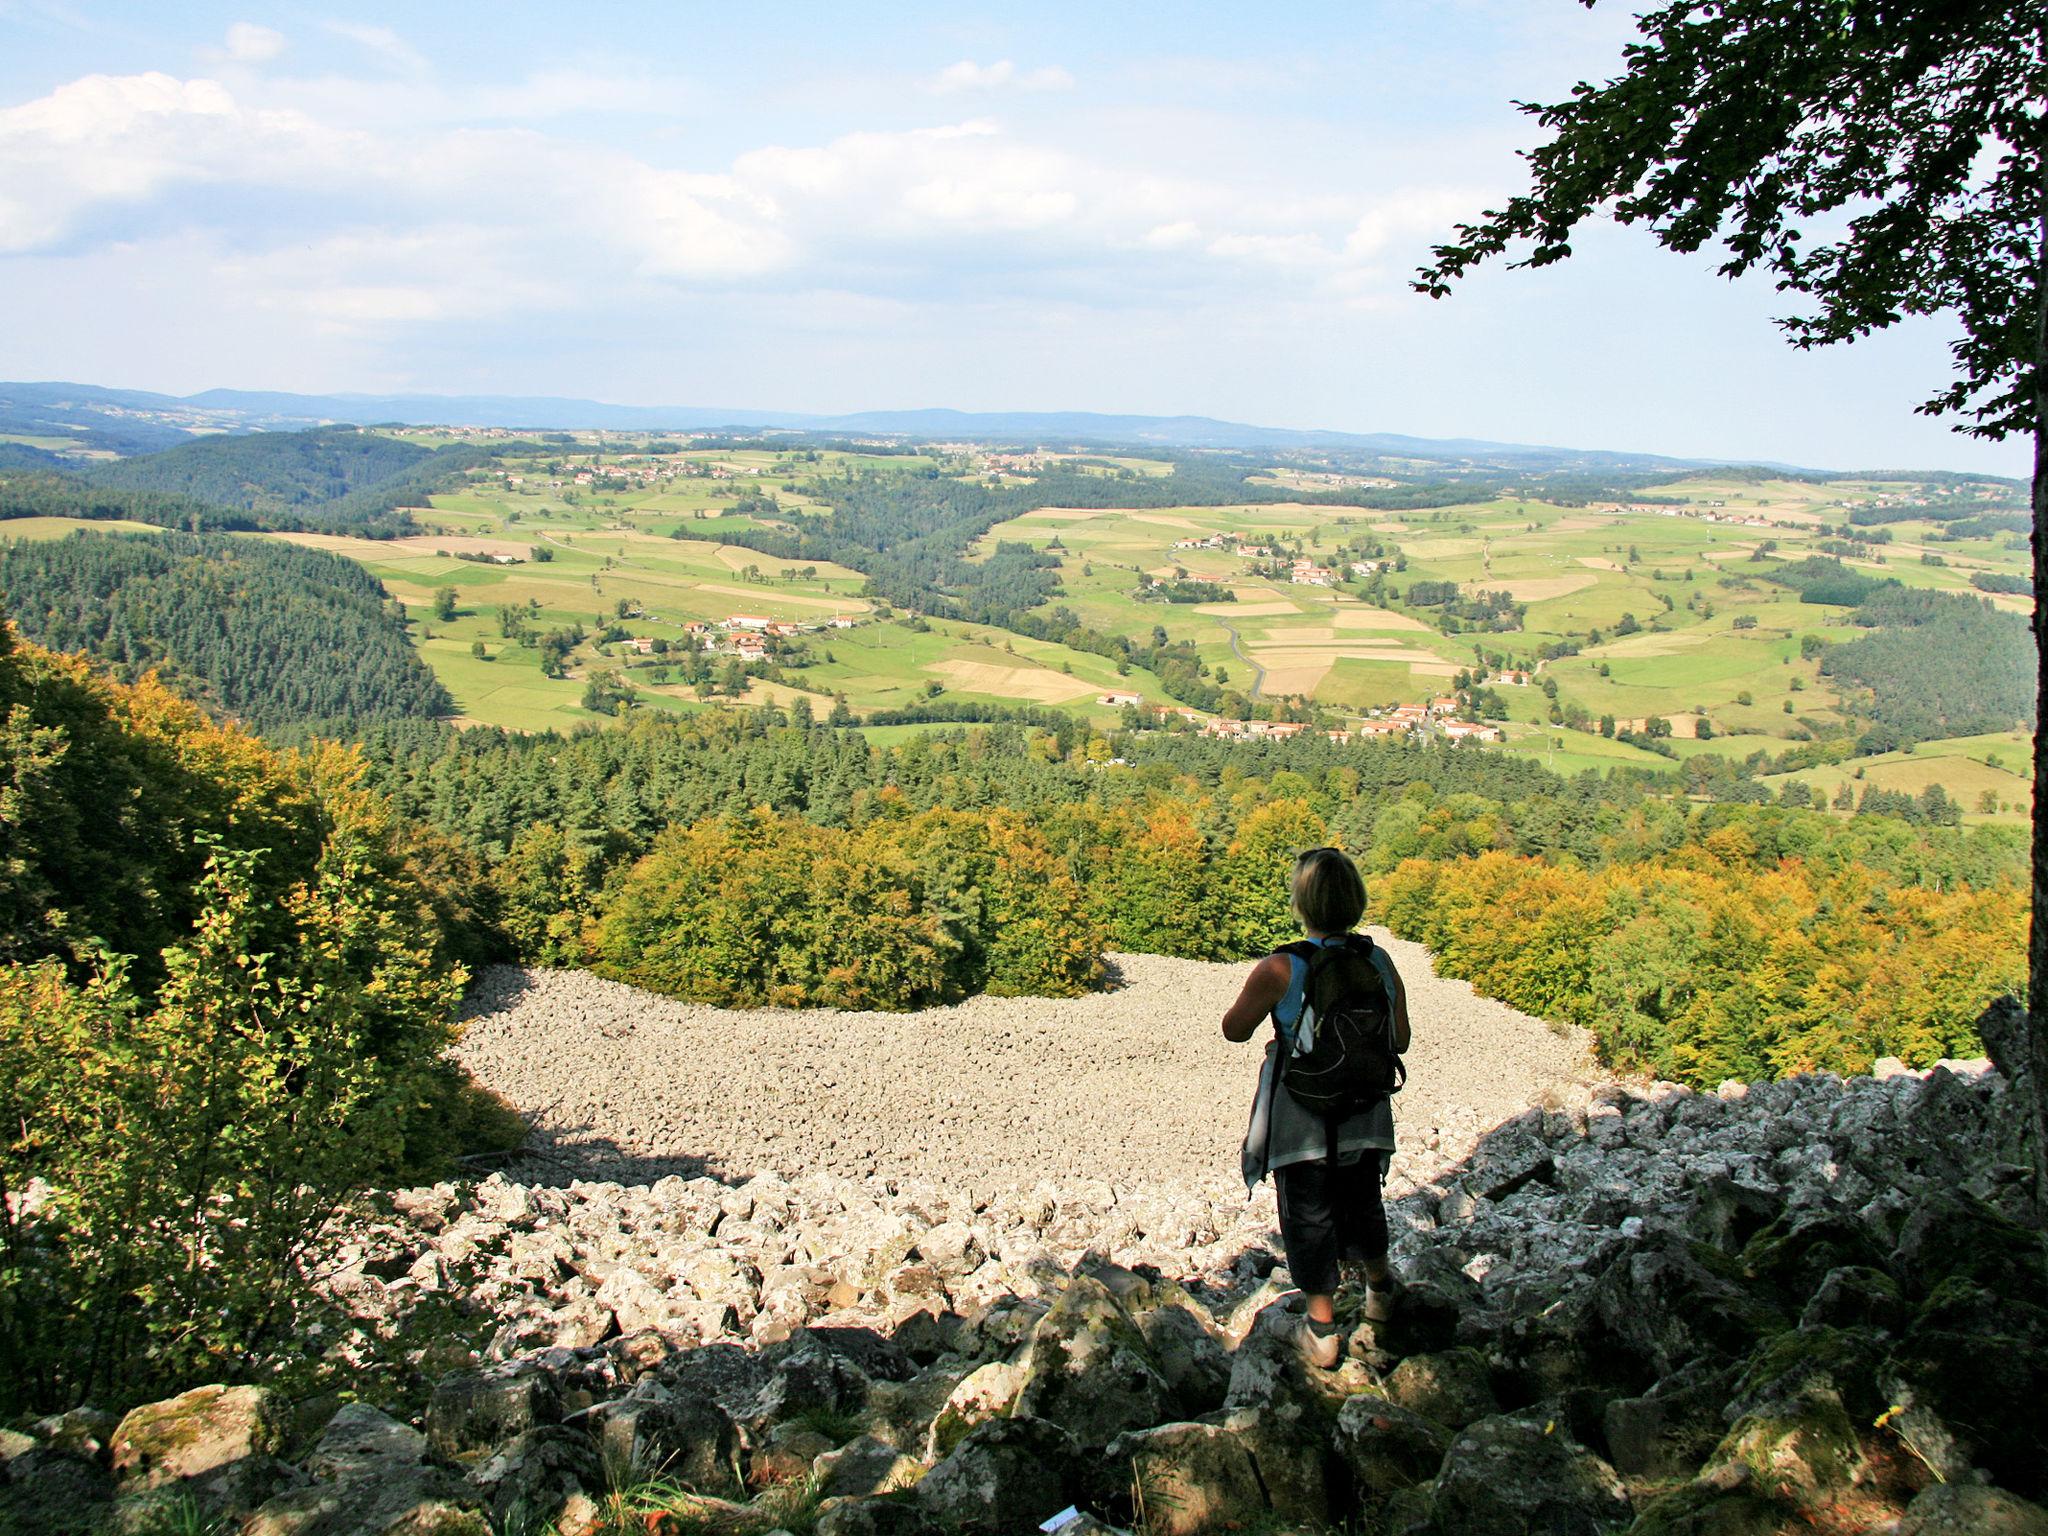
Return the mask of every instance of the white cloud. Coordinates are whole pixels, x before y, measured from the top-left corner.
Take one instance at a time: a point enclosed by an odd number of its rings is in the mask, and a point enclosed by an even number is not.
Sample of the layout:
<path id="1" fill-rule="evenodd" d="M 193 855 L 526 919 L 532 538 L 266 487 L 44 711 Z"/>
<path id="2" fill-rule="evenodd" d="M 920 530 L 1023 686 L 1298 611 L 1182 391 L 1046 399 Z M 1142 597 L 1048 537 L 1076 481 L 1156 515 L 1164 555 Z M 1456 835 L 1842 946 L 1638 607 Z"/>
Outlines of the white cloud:
<path id="1" fill-rule="evenodd" d="M 1465 197 L 1422 189 L 1379 198 L 1307 182 L 1240 185 L 1193 153 L 1184 172 L 1167 153 L 1129 164 L 1103 157 L 1103 146 L 1178 142 L 1169 134 L 1059 139 L 1065 121 L 1021 131 L 990 117 L 743 150 L 721 166 L 658 165 L 636 151 L 546 130 L 547 116 L 610 106 L 626 94 L 604 73 L 562 69 L 512 127 L 497 122 L 517 104 L 484 88 L 405 83 L 421 99 L 402 121 L 359 110 L 397 82 L 176 79 L 168 75 L 90 76 L 0 113 L 0 253 L 210 232 L 254 302 L 341 330 L 615 304 L 658 289 L 758 285 L 783 293 L 833 293 L 842 312 L 859 296 L 884 304 L 930 301 L 939 291 L 1013 303 L 1026 286 L 1037 303 L 1101 307 L 1144 302 L 1143 293 L 1255 294 L 1278 281 L 1289 296 L 1350 303 L 1399 285 L 1373 271 L 1373 257 L 1408 230 L 1441 227 L 1443 210 Z M 651 106 L 668 100 L 647 77 L 627 74 Z M 251 195 L 193 199 L 191 187 L 239 188 Z M 1018 83 L 1014 68 L 974 66 L 997 83 Z M 1145 262 L 1142 292 L 1132 289 L 1134 261 Z"/>
<path id="2" fill-rule="evenodd" d="M 388 27 L 327 19 L 321 23 L 326 30 L 355 43 L 373 55 L 409 73 L 424 73 L 427 68 L 426 60 L 394 30 Z"/>
<path id="3" fill-rule="evenodd" d="M 226 58 L 241 63 L 261 63 L 275 58 L 285 48 L 285 39 L 282 33 L 272 28 L 248 22 L 236 22 L 228 27 L 224 41 L 224 50 Z"/>
<path id="4" fill-rule="evenodd" d="M 1200 226 L 1193 221 L 1184 219 L 1156 225 L 1145 233 L 1141 243 L 1150 249 L 1163 250 L 1183 249 L 1200 244 L 1202 237 Z"/>
<path id="5" fill-rule="evenodd" d="M 1072 75 L 1064 68 L 1048 66 L 1026 71 L 1020 71 L 1012 60 L 1004 59 L 988 64 L 982 64 L 972 60 L 959 61 L 941 70 L 930 82 L 931 89 L 942 94 L 1012 87 L 1029 91 L 1071 91 L 1075 83 Z"/>
<path id="6" fill-rule="evenodd" d="M 1447 237 L 1458 220 L 1473 221 L 1494 195 L 1469 187 L 1401 188 L 1374 203 L 1358 220 L 1345 240 L 1346 253 L 1357 260 L 1377 257 L 1392 246 L 1414 246 L 1418 260 L 1424 253 L 1423 245 Z"/>
<path id="7" fill-rule="evenodd" d="M 87 211 L 100 205 L 140 202 L 180 182 L 241 181 L 259 184 L 303 184 L 306 177 L 339 169 L 347 161 L 344 140 L 303 115 L 286 110 L 244 110 L 221 83 L 208 79 L 179 80 L 159 72 L 125 77 L 93 75 L 66 84 L 40 99 L 1 110 L 0 114 L 0 252 L 29 250 L 63 239 Z"/>

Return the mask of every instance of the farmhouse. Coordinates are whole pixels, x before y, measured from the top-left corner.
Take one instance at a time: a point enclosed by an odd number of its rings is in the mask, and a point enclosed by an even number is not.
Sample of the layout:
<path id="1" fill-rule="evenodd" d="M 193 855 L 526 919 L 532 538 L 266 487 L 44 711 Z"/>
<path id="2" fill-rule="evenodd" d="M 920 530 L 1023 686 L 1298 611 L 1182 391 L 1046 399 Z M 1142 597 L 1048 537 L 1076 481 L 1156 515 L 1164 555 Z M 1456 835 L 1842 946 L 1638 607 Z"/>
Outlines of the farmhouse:
<path id="1" fill-rule="evenodd" d="M 1099 695 L 1097 702 L 1101 706 L 1112 707 L 1138 706 L 1143 703 L 1142 695 L 1135 693 L 1111 691 Z"/>
<path id="2" fill-rule="evenodd" d="M 636 652 L 643 655 L 652 654 L 654 650 L 654 638 L 646 636 L 632 637 L 631 643 Z"/>
<path id="3" fill-rule="evenodd" d="M 857 616 L 846 614 L 835 614 L 827 621 L 829 627 L 833 629 L 851 629 L 857 622 Z"/>
<path id="4" fill-rule="evenodd" d="M 751 631 L 763 634 L 771 629 L 773 621 L 763 616 L 734 614 L 723 621 L 725 629 L 736 631 Z"/>
<path id="5" fill-rule="evenodd" d="M 1441 728 L 1446 737 L 1453 741 L 1475 740 L 1486 741 L 1499 741 L 1503 739 L 1502 734 L 1496 727 L 1483 724 L 1453 720 L 1442 722 Z"/>

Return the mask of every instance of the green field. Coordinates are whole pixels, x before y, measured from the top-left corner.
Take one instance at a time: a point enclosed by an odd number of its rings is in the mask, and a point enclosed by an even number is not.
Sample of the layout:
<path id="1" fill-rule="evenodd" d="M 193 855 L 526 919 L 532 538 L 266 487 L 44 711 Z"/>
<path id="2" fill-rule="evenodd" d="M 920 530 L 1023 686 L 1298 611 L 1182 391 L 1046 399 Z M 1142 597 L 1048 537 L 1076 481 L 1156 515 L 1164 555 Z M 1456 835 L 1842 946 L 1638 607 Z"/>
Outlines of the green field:
<path id="1" fill-rule="evenodd" d="M 1592 730 L 1604 715 L 1621 727 L 1668 720 L 1680 758 L 1702 750 L 1741 758 L 1840 729 L 1841 702 L 1801 641 L 1852 639 L 1843 609 L 1805 603 L 1759 575 L 1763 554 L 1794 561 L 1819 550 L 1857 505 L 1913 493 L 1910 482 L 1775 480 L 1735 476 L 1688 478 L 1650 489 L 1642 502 L 1574 505 L 1511 497 L 1398 514 L 1304 503 L 1128 509 L 1038 509 L 991 528 L 975 554 L 1018 540 L 1057 557 L 1062 602 L 1089 626 L 1139 641 L 1156 633 L 1195 644 L 1213 679 L 1265 699 L 1311 699 L 1338 723 L 1449 692 L 1460 671 L 1487 669 L 1507 715 L 1508 746 L 1568 771 L 1626 765 L 1669 770 L 1671 760 Z M 1017 484 L 1060 454 L 955 459 L 695 449 L 665 462 L 694 464 L 702 473 L 611 490 L 573 483 L 590 452 L 633 454 L 634 440 L 583 433 L 561 459 L 521 461 L 416 515 L 437 532 L 367 561 L 417 614 L 442 584 L 458 588 L 463 614 L 421 643 L 469 718 L 528 729 L 586 718 L 579 702 L 591 671 L 619 667 L 649 705 L 695 707 L 702 691 L 659 681 L 656 667 L 579 650 L 565 678 L 542 679 L 534 656 L 497 640 L 498 606 L 538 602 L 543 622 L 584 622 L 630 601 L 629 633 L 677 635 L 682 624 L 750 613 L 788 622 L 868 609 L 859 572 L 833 567 L 791 567 L 716 538 L 775 521 L 756 499 L 817 508 L 797 487 L 844 470 L 980 472 Z M 864 619 L 858 627 L 805 637 L 806 663 L 740 695 L 755 702 L 809 695 L 821 711 L 840 695 L 859 713 L 920 703 L 935 686 L 959 701 L 1044 704 L 1115 724 L 1104 692 L 1172 702 L 1148 672 L 1120 675 L 1100 656 L 973 625 Z M 1941 540 L 1938 566 L 1921 562 L 1940 523 L 1901 522 L 1851 563 L 1914 585 L 1967 592 L 1972 572 L 2026 570 L 2017 539 Z M 1888 788 L 1956 772 L 1951 792 L 1973 809 L 1987 787 L 2008 807 L 2024 794 L 1968 755 L 1920 747 L 1916 763 L 1867 765 Z M 1453 583 L 1461 595 L 1503 591 L 1524 608 L 1516 626 L 1449 633 L 1439 610 L 1404 600 L 1416 582 Z M 432 554 L 436 536 L 493 541 L 475 548 L 550 547 L 552 561 L 491 568 Z M 1146 579 L 1216 582 L 1230 601 L 1166 602 L 1142 597 Z M 1168 472 L 1164 460 L 1067 455 L 1082 470 L 1149 476 Z M 1345 549 L 1384 550 L 1383 588 L 1374 591 L 1361 564 L 1341 580 Z M 1293 561 L 1340 567 L 1335 586 L 1294 581 Z M 1274 482 L 1314 489 L 1337 480 L 1275 467 Z M 1540 662 L 1539 651 L 1571 643 L 1579 653 Z M 1815 770 L 1814 782 L 1832 794 L 1836 770 Z M 479 638 L 496 659 L 477 663 L 468 649 Z"/>
<path id="2" fill-rule="evenodd" d="M 1332 727 L 1453 692 L 1461 677 L 1492 690 L 1510 746 L 1568 771 L 1626 765 L 1669 769 L 1672 760 L 1600 733 L 1668 721 L 1679 759 L 1702 752 L 1739 758 L 1841 733 L 1850 719 L 1810 647 L 1854 638 L 1845 608 L 1805 603 L 1763 574 L 1853 532 L 1848 564 L 1914 586 L 1969 593 L 1972 574 L 2026 572 L 2024 537 L 1954 538 L 1934 519 L 1846 530 L 1857 506 L 1939 495 L 1914 481 L 1773 479 L 1748 473 L 1685 477 L 1617 501 L 1568 504 L 1521 496 L 1395 513 L 1312 502 L 1031 510 L 992 527 L 968 558 L 1020 541 L 1056 558 L 1061 602 L 1086 626 L 1146 646 L 1161 638 L 1194 646 L 1213 683 L 1266 703 L 1312 704 Z M 1108 728 L 1122 717 L 1106 693 L 1172 705 L 1157 676 L 1078 649 L 969 623 L 906 621 L 869 601 L 859 570 L 779 560 L 721 539 L 778 526 L 792 509 L 829 515 L 830 483 L 841 474 L 941 474 L 1026 486 L 1051 466 L 1139 482 L 1171 473 L 1172 463 L 1142 455 L 955 448 L 907 453 L 710 446 L 585 431 L 520 446 L 413 514 L 423 532 L 400 540 L 275 534 L 360 560 L 408 610 L 410 634 L 469 720 L 531 731 L 586 722 L 589 683 L 630 686 L 641 706 L 674 709 L 809 698 L 820 713 L 842 698 L 860 715 L 940 700 L 1056 707 Z M 2026 799 L 2024 743 L 2015 743 L 2009 768 L 1987 766 L 1970 744 L 1859 762 L 1867 782 L 1916 789 L 1948 772 L 1956 799 L 2010 816 Z M 775 677 L 729 678 L 727 621 L 741 614 L 792 627 Z M 1302 493 L 1394 482 L 1277 462 L 1253 481 Z M 552 677 L 537 647 L 509 636 L 583 629 Z M 708 625 L 716 678 L 692 677 L 682 648 Z M 42 517 L 0 525 L 0 537 L 57 537 L 75 524 Z M 398 435 L 430 447 L 479 435 L 408 431 Z M 1192 601 L 1160 600 L 1179 581 L 1214 584 Z M 1847 768 L 1801 775 L 1832 796 Z M 442 588 L 456 591 L 455 617 L 432 617 Z M 636 654 L 633 641 L 660 639 L 668 656 Z M 1997 596 L 1996 606 L 2025 613 L 2025 596 Z"/>

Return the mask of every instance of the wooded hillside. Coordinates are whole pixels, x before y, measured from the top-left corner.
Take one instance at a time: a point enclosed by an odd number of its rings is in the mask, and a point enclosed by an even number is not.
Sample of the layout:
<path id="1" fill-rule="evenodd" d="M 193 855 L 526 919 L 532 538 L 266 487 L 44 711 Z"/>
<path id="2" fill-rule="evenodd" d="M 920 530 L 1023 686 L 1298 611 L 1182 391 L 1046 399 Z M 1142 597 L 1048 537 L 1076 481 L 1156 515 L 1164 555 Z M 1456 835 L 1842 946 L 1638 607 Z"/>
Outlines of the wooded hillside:
<path id="1" fill-rule="evenodd" d="M 453 712 L 449 695 L 405 639 L 397 612 L 374 576 L 345 558 L 273 540 L 170 533 L 119 535 L 80 533 L 59 541 L 0 541 L 0 604 L 28 638 L 56 650 L 83 652 L 111 665 L 117 676 L 132 680 L 151 668 L 183 680 L 188 692 L 261 730 L 324 721 L 438 716 Z"/>

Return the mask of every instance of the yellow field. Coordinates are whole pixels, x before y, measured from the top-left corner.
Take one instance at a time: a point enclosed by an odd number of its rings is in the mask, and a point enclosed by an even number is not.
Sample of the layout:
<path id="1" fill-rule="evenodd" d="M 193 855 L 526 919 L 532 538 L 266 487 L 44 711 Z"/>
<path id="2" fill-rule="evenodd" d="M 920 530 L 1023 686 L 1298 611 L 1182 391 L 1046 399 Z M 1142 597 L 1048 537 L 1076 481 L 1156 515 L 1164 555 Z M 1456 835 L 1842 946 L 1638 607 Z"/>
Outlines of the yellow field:
<path id="1" fill-rule="evenodd" d="M 1565 575 L 1556 577 L 1519 578 L 1502 581 L 1481 580 L 1471 584 L 1476 588 L 1504 591 L 1517 602 L 1533 602 L 1567 595 L 1597 585 L 1598 577 L 1590 575 Z"/>
<path id="2" fill-rule="evenodd" d="M 1337 609 L 1331 616 L 1338 629 L 1395 632 L 1406 631 L 1426 634 L 1433 633 L 1428 625 L 1408 614 L 1359 606 L 1347 606 Z"/>
<path id="3" fill-rule="evenodd" d="M 759 606 L 789 605 L 832 611 L 864 611 L 867 604 L 856 598 L 818 598 L 775 589 L 738 587 L 706 582 L 693 583 L 697 590 L 751 599 Z"/>
<path id="4" fill-rule="evenodd" d="M 925 665 L 924 670 L 948 677 L 960 688 L 971 692 L 1050 703 L 1061 703 L 1099 692 L 1099 685 L 1043 669 L 1009 667 L 998 664 L 952 658 Z"/>
<path id="5" fill-rule="evenodd" d="M 46 540 L 66 537 L 78 530 L 126 533 L 155 533 L 164 531 L 155 525 L 125 520 L 87 520 L 62 517 L 43 517 L 39 516 L 0 520 L 0 539 Z"/>
<path id="6" fill-rule="evenodd" d="M 1230 617 L 1254 618 L 1296 614 L 1300 611 L 1294 604 L 1283 601 L 1261 602 L 1260 601 L 1197 604 L 1193 607 L 1195 612 Z"/>

